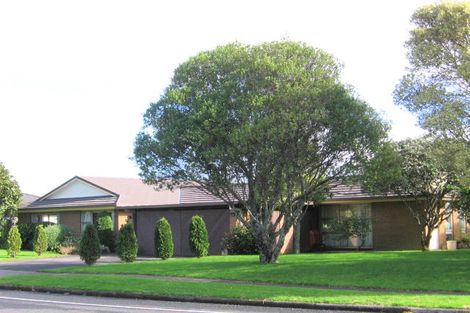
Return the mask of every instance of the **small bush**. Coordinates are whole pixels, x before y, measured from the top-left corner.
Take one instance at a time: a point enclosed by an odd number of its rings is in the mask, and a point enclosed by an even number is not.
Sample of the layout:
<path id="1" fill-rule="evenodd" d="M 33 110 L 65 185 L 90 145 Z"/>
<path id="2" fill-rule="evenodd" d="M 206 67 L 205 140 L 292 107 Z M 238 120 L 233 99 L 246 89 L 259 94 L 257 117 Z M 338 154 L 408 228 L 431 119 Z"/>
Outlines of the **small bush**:
<path id="1" fill-rule="evenodd" d="M 63 255 L 77 254 L 79 251 L 80 238 L 75 236 L 69 236 L 64 239 L 59 248 L 59 253 Z"/>
<path id="2" fill-rule="evenodd" d="M 10 257 L 15 258 L 20 251 L 22 243 L 22 240 L 17 226 L 13 226 L 12 228 L 11 226 L 9 233 L 8 232 L 7 246 L 8 244 L 7 252 Z"/>
<path id="3" fill-rule="evenodd" d="M 38 225 L 38 224 L 29 223 L 25 223 L 23 224 L 19 224 L 18 227 L 22 240 L 22 245 L 21 249 L 24 250 L 33 250 L 33 245 L 36 229 Z"/>
<path id="4" fill-rule="evenodd" d="M 459 249 L 461 249 L 470 248 L 470 235 L 465 235 L 457 241 L 457 245 Z"/>
<path id="5" fill-rule="evenodd" d="M 138 250 L 138 246 L 137 239 L 133 226 L 130 222 L 126 224 L 122 225 L 120 231 L 118 239 L 117 248 L 117 253 L 120 259 L 125 262 L 132 262 L 136 259 Z"/>
<path id="6" fill-rule="evenodd" d="M 88 224 L 85 229 L 80 241 L 80 247 L 79 249 L 80 259 L 84 261 L 87 265 L 91 265 L 95 263 L 101 256 L 101 249 L 98 234 L 96 228 L 93 224 Z"/>
<path id="7" fill-rule="evenodd" d="M 232 232 L 223 239 L 223 245 L 225 249 L 227 249 L 228 254 L 238 255 L 258 254 L 258 250 L 256 244 L 255 238 L 251 232 L 247 227 L 243 226 L 237 226 L 232 229 Z"/>
<path id="8" fill-rule="evenodd" d="M 158 220 L 155 226 L 154 242 L 155 244 L 155 256 L 160 258 L 164 260 L 169 258 L 173 256 L 174 249 L 174 245 L 173 240 L 171 227 L 169 223 L 165 218 L 160 218 L 162 219 Z"/>
<path id="9" fill-rule="evenodd" d="M 97 227 L 98 231 L 105 230 L 112 230 L 113 228 L 113 224 L 112 217 L 109 215 L 108 214 L 98 217 L 97 222 Z"/>
<path id="10" fill-rule="evenodd" d="M 113 230 L 109 229 L 101 229 L 103 230 L 98 230 L 98 234 L 100 241 L 101 244 L 109 248 L 110 252 L 115 252 L 116 248 L 116 238 L 115 233 Z"/>
<path id="11" fill-rule="evenodd" d="M 189 240 L 191 251 L 198 257 L 202 257 L 207 255 L 210 245 L 208 237 L 208 233 L 205 222 L 198 214 L 192 217 L 189 230 Z"/>
<path id="12" fill-rule="evenodd" d="M 46 250 L 47 252 L 48 244 L 48 240 L 47 235 L 44 229 L 43 225 L 38 225 L 36 228 L 33 245 L 34 250 L 38 255 L 38 256 L 42 255 Z"/>
<path id="13" fill-rule="evenodd" d="M 48 249 L 51 251 L 59 252 L 59 248 L 62 242 L 68 237 L 72 236 L 72 232 L 69 228 L 64 225 L 58 225 L 54 224 L 46 227 L 44 229 L 46 233 L 48 242 Z"/>

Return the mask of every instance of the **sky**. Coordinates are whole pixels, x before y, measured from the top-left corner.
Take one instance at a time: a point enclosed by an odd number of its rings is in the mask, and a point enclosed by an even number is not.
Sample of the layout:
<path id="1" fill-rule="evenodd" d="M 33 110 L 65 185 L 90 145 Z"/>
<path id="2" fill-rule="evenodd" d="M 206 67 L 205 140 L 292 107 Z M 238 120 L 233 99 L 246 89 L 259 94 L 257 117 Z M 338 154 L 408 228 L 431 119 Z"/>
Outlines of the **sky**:
<path id="1" fill-rule="evenodd" d="M 379 1 L 375 0 L 291 1 L 227 1 L 98 1 L 52 1 L 0 1 L 0 159 L 20 185 L 23 192 L 41 196 L 74 176 L 138 177 L 138 169 L 132 159 L 134 138 L 143 125 L 142 115 L 152 102 L 157 101 L 170 81 L 176 67 L 198 52 L 235 41 L 252 44 L 286 39 L 303 42 L 331 53 L 344 65 L 341 81 L 354 87 L 358 96 L 375 108 L 392 127 L 390 137 L 396 140 L 423 135 L 411 114 L 393 104 L 392 92 L 408 66 L 404 44 L 411 28 L 409 19 L 416 8 L 435 1 L 413 0 Z"/>

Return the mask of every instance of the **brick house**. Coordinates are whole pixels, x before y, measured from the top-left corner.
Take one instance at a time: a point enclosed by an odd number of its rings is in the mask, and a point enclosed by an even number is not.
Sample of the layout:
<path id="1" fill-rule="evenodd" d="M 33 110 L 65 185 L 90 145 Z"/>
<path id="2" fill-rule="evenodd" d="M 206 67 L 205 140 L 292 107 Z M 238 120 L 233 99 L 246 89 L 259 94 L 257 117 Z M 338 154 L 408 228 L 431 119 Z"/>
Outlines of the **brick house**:
<path id="1" fill-rule="evenodd" d="M 139 253 L 143 255 L 154 255 L 153 236 L 155 221 L 164 216 L 169 220 L 173 233 L 176 257 L 191 255 L 188 241 L 190 217 L 197 214 L 203 217 L 207 225 L 211 244 L 209 253 L 215 255 L 222 252 L 222 238 L 237 224 L 236 220 L 230 213 L 228 207 L 221 199 L 200 190 L 193 183 L 170 190 L 157 190 L 138 179 L 91 177 L 82 177 L 76 176 L 31 203 L 25 203 L 19 210 L 19 223 L 30 223 L 47 222 L 67 225 L 76 235 L 80 235 L 86 224 L 94 222 L 99 214 L 106 213 L 112 217 L 115 230 L 128 221 L 134 223 L 139 243 Z M 336 240 L 323 227 L 329 220 L 343 216 L 349 212 L 360 212 L 371 219 L 372 230 L 366 241 L 366 248 L 377 250 L 400 250 L 420 248 L 419 231 L 415 221 L 398 196 L 379 196 L 366 193 L 358 186 L 337 186 L 331 189 L 329 198 L 314 206 L 308 206 L 307 211 L 301 223 L 301 251 L 312 251 L 320 242 L 333 249 L 354 248 L 356 243 L 353 239 L 347 240 Z M 433 237 L 431 247 L 435 249 L 444 248 L 446 239 L 453 238 L 458 239 L 461 235 L 470 232 L 470 226 L 453 211 L 451 218 L 436 231 Z M 286 241 L 282 252 L 292 252 L 293 234 L 292 230 L 286 237 Z"/>

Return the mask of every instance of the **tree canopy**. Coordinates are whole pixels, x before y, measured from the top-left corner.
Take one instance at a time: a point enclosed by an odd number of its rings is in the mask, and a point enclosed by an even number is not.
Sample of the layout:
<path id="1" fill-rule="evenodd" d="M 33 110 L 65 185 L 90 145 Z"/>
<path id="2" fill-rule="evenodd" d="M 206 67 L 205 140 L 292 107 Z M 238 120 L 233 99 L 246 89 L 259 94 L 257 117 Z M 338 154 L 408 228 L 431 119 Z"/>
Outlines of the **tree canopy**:
<path id="1" fill-rule="evenodd" d="M 444 207 L 453 208 L 445 203 L 452 205 L 455 197 L 454 192 L 462 174 L 457 164 L 447 160 L 448 157 L 452 161 L 452 155 L 446 155 L 446 151 L 441 149 L 446 146 L 439 140 L 433 140 L 429 138 L 407 140 L 397 143 L 391 143 L 383 146 L 365 168 L 365 175 L 364 180 L 366 188 L 375 193 L 393 193 L 401 196 L 402 201 L 408 208 L 418 224 L 421 231 L 421 244 L 423 250 L 428 250 L 432 231 L 438 227 L 453 211 L 445 210 Z"/>
<path id="2" fill-rule="evenodd" d="M 0 165 L 0 237 L 3 245 L 6 241 L 9 230 L 12 225 L 13 219 L 17 215 L 17 211 L 21 201 L 22 195 L 18 184 L 10 174 L 9 172 L 1 162 Z"/>
<path id="3" fill-rule="evenodd" d="M 386 128 L 376 113 L 367 104 L 355 97 L 339 81 L 340 66 L 332 56 L 325 52 L 297 42 L 283 41 L 252 46 L 235 43 L 200 53 L 182 64 L 176 69 L 172 81 L 158 102 L 152 104 L 144 116 L 144 125 L 135 142 L 135 159 L 141 171 L 140 175 L 147 182 L 161 187 L 190 182 L 223 199 L 241 222 L 251 230 L 256 238 L 262 264 L 276 261 L 288 230 L 299 221 L 303 214 L 306 201 L 318 200 L 324 196 L 330 183 L 356 171 L 384 137 Z M 250 217 L 246 220 L 243 213 Z"/>
<path id="4" fill-rule="evenodd" d="M 435 135 L 463 140 L 470 143 L 470 2 L 464 2 L 458 3 L 448 2 L 420 7 L 412 16 L 411 21 L 416 27 L 411 30 L 410 38 L 406 43 L 410 65 L 409 73 L 404 76 L 394 92 L 395 102 L 417 114 L 420 125 Z"/>

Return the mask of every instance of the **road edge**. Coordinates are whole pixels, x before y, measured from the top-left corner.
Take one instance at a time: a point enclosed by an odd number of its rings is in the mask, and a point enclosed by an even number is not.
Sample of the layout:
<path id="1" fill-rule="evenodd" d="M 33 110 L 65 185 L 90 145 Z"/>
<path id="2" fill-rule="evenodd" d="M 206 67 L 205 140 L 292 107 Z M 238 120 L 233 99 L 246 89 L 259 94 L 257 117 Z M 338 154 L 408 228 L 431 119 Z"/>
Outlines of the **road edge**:
<path id="1" fill-rule="evenodd" d="M 402 312 L 431 313 L 457 313 L 470 312 L 470 310 L 464 309 L 433 309 L 429 308 L 397 307 L 365 305 L 330 304 L 280 301 L 258 300 L 250 300 L 227 298 L 205 297 L 179 296 L 157 295 L 133 293 L 126 293 L 102 291 L 90 291 L 74 289 L 54 288 L 27 286 L 6 285 L 0 285 L 0 290 L 11 290 L 37 292 L 58 294 L 81 295 L 85 296 L 108 297 L 130 299 L 183 302 L 189 302 L 215 304 L 254 306 L 292 308 L 302 309 L 346 311 L 365 312 L 404 313 Z"/>

